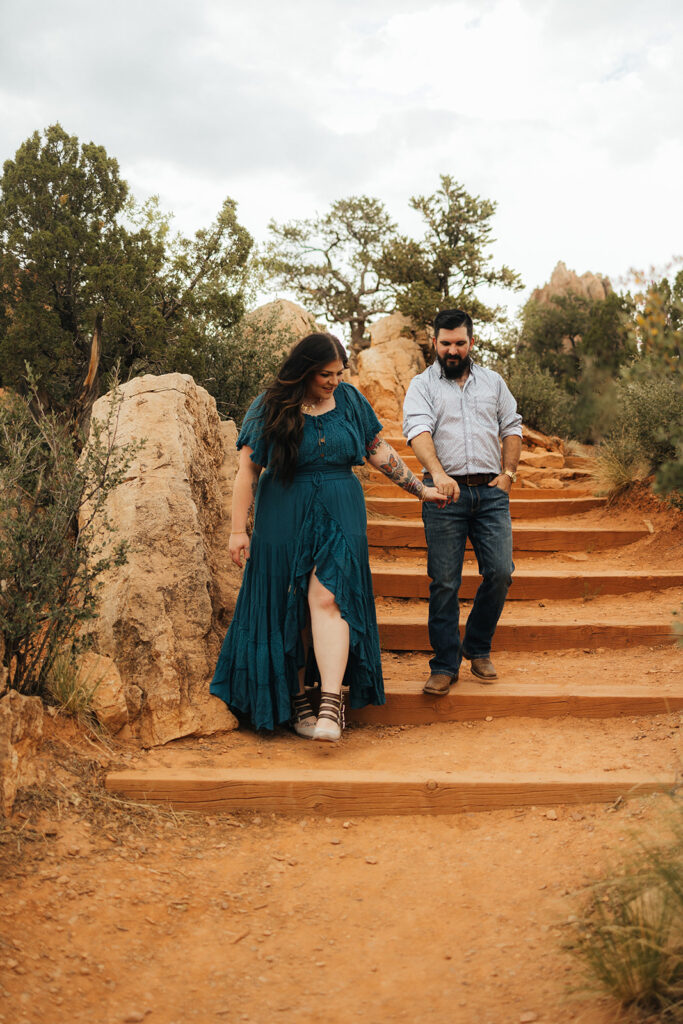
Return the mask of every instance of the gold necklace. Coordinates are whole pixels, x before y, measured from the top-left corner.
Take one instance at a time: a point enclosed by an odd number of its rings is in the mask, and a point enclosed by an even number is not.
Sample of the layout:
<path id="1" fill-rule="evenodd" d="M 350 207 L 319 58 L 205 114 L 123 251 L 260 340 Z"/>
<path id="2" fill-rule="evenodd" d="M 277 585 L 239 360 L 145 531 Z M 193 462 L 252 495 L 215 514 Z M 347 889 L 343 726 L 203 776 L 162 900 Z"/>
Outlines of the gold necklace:
<path id="1" fill-rule="evenodd" d="M 314 409 L 316 409 L 322 403 L 323 399 L 319 399 L 318 401 L 306 403 L 302 401 L 301 406 L 302 412 L 312 414 Z"/>

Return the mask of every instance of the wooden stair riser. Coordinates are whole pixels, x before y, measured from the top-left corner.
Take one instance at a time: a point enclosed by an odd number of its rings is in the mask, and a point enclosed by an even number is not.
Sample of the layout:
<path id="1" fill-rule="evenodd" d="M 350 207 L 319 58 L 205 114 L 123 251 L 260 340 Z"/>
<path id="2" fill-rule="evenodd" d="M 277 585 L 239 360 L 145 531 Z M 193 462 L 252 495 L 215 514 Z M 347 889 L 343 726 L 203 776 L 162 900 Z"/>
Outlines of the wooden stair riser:
<path id="1" fill-rule="evenodd" d="M 618 649 L 646 645 L 662 645 L 673 642 L 673 636 L 669 625 L 657 623 L 607 625 L 599 624 L 541 624 L 525 623 L 521 624 L 498 622 L 492 648 L 512 652 L 538 652 L 567 649 L 589 649 L 603 648 Z M 379 620 L 380 645 L 384 650 L 425 651 L 431 650 L 428 635 L 427 623 L 415 621 L 401 622 L 394 619 Z M 461 625 L 461 636 L 465 629 Z"/>
<path id="2" fill-rule="evenodd" d="M 580 574 L 552 574 L 518 571 L 513 575 L 512 584 L 506 600 L 525 600 L 578 598 L 585 600 L 602 595 L 617 595 L 650 591 L 659 591 L 665 588 L 683 586 L 683 574 L 640 574 L 598 573 L 592 576 Z M 424 571 L 411 570 L 407 567 L 403 570 L 385 570 L 374 566 L 372 573 L 375 597 L 429 598 L 429 578 Z M 466 571 L 463 576 L 460 592 L 460 598 L 472 599 L 481 581 L 480 574 Z"/>
<path id="3" fill-rule="evenodd" d="M 366 707 L 362 709 L 347 709 L 347 719 L 352 722 L 376 725 L 424 725 L 442 722 L 459 722 L 506 717 L 552 718 L 564 716 L 596 719 L 613 717 L 664 714 L 683 711 L 683 694 L 674 695 L 658 694 L 645 690 L 638 692 L 621 691 L 605 692 L 566 692 L 566 687 L 548 685 L 544 687 L 525 686 L 517 692 L 504 692 L 500 683 L 481 686 L 479 692 L 462 692 L 462 681 L 452 686 L 448 695 L 437 697 L 421 693 L 421 684 L 416 683 L 414 692 L 386 692 L 386 705 Z M 462 670 L 469 678 L 473 678 L 464 665 Z M 425 662 L 425 679 L 428 673 L 428 667 Z"/>
<path id="4" fill-rule="evenodd" d="M 555 776 L 521 775 L 505 780 L 471 774 L 441 772 L 432 774 L 347 771 L 226 770 L 209 772 L 120 772 L 108 774 L 105 785 L 108 791 L 136 800 L 146 800 L 171 806 L 175 809 L 218 812 L 252 811 L 298 815 L 307 814 L 350 816 L 358 815 L 443 814 L 493 810 L 512 807 L 586 803 L 613 803 L 618 799 L 672 790 L 674 778 L 657 778 L 625 774 L 607 779 L 593 776 L 564 778 Z"/>
<path id="5" fill-rule="evenodd" d="M 520 525 L 513 529 L 513 551 L 546 551 L 557 552 L 598 550 L 630 544 L 649 536 L 647 529 L 546 528 Z M 422 521 L 392 521 L 369 519 L 367 532 L 369 547 L 427 548 Z"/>
<path id="6" fill-rule="evenodd" d="M 510 499 L 511 518 L 515 520 L 564 516 L 574 515 L 602 507 L 606 504 L 606 498 L 550 499 L 543 500 L 533 499 L 528 500 L 515 496 Z M 411 498 L 367 497 L 366 504 L 369 515 L 413 520 L 421 516 L 420 501 Z"/>

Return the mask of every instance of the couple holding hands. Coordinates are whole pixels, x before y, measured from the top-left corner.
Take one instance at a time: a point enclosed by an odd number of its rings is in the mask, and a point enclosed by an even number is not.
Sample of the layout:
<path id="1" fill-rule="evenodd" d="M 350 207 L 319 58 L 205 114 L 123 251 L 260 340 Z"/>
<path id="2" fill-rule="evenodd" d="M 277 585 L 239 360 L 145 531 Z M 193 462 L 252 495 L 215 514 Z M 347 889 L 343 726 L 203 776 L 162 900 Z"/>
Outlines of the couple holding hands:
<path id="1" fill-rule="evenodd" d="M 521 422 L 516 403 L 500 375 L 472 362 L 473 324 L 467 312 L 445 309 L 434 318 L 434 363 L 411 381 L 404 404 L 404 434 L 425 470 L 419 481 L 389 444 L 378 437 L 382 428 L 370 404 L 357 389 L 342 380 L 348 355 L 333 335 L 316 333 L 302 339 L 283 362 L 273 383 L 251 404 L 238 437 L 239 465 L 234 487 L 230 557 L 239 566 L 246 559 L 241 589 L 211 684 L 211 692 L 257 729 L 271 729 L 288 721 L 301 737 L 327 742 L 339 741 L 344 726 L 342 687 L 347 686 L 351 708 L 384 703 L 380 648 L 368 554 L 366 514 L 362 488 L 351 467 L 367 461 L 422 503 L 430 579 L 429 636 L 433 652 L 424 692 L 443 696 L 456 681 L 463 656 L 481 682 L 492 682 L 497 676 L 490 658 L 491 643 L 513 574 L 509 493 L 521 451 Z M 460 642 L 458 598 L 466 539 L 470 537 L 482 578 Z M 320 707 L 315 715 L 305 685 L 314 681 L 321 685 Z M 247 534 L 247 515 L 255 502 L 252 539 Z"/>

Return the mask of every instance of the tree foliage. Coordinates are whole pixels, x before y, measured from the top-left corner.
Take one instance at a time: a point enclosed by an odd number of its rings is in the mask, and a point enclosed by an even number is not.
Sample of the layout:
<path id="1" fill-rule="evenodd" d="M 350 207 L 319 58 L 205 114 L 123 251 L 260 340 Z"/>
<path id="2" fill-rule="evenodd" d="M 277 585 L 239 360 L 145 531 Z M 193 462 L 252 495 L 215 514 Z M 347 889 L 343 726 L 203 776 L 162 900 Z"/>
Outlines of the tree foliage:
<path id="1" fill-rule="evenodd" d="M 245 273 L 253 240 L 237 220 L 235 202 L 227 198 L 214 223 L 190 239 L 171 235 L 169 219 L 161 213 L 155 200 L 137 208 L 115 160 L 94 142 L 82 144 L 57 124 L 25 140 L 12 160 L 5 161 L 0 187 L 0 384 L 24 390 L 26 363 L 30 364 L 38 378 L 42 403 L 68 414 L 72 410 L 90 363 L 92 334 L 97 320 L 102 323 L 100 372 L 119 364 L 123 374 L 148 369 L 163 371 L 190 367 L 207 338 L 215 340 L 239 322 L 244 312 Z"/>
<path id="2" fill-rule="evenodd" d="M 431 324 L 438 310 L 451 307 L 466 309 L 477 323 L 492 323 L 501 319 L 502 308 L 487 305 L 476 293 L 478 288 L 495 286 L 518 291 L 523 287 L 519 275 L 507 266 L 495 267 L 489 250 L 494 241 L 491 222 L 496 209 L 496 203 L 470 194 L 463 185 L 447 175 L 440 175 L 440 186 L 432 195 L 411 197 L 410 206 L 421 215 L 427 228 L 421 242 L 402 235 L 387 241 L 381 269 L 393 286 L 397 309 L 421 325 Z"/>
<path id="3" fill-rule="evenodd" d="M 672 283 L 668 278 L 647 281 L 642 274 L 637 281 L 641 287 L 635 296 L 636 317 L 632 328 L 633 344 L 638 348 L 638 356 L 623 374 L 625 384 L 633 394 L 641 396 L 639 402 L 632 402 L 631 414 L 625 417 L 629 429 L 638 431 L 646 453 L 656 469 L 655 488 L 662 493 L 671 494 L 677 492 L 679 502 L 683 501 L 683 357 L 683 270 L 679 270 Z M 664 397 L 659 393 L 665 388 Z"/>
<path id="4" fill-rule="evenodd" d="M 372 318 L 392 311 L 394 306 L 382 268 L 385 246 L 397 229 L 381 200 L 359 195 L 335 201 L 325 215 L 281 224 L 271 220 L 269 227 L 271 237 L 263 258 L 263 267 L 283 288 L 291 289 L 316 318 L 324 317 L 330 324 L 345 324 L 350 332 L 352 353 L 356 353 L 363 347 L 367 323 Z"/>
<path id="5" fill-rule="evenodd" d="M 558 382 L 570 392 L 576 393 L 580 388 L 581 377 L 588 365 L 613 377 L 635 355 L 636 347 L 631 328 L 633 304 L 629 297 L 610 292 L 602 300 L 595 300 L 577 292 L 569 292 L 552 298 L 543 304 L 530 299 L 522 312 L 521 346 L 535 353 L 542 367 L 552 373 Z"/>

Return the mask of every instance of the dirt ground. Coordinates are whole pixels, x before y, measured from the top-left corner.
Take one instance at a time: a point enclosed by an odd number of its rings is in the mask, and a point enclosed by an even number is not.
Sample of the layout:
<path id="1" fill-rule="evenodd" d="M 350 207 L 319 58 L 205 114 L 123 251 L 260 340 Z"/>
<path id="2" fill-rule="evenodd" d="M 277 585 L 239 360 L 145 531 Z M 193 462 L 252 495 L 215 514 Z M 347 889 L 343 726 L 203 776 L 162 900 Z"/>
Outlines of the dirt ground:
<path id="1" fill-rule="evenodd" d="M 201 742 L 185 740 L 148 753 L 89 742 L 71 724 L 51 720 L 44 754 L 48 780 L 24 795 L 0 837 L 0 1021 L 4 1024 L 76 1022 L 179 1024 L 184 1021 L 318 1022 L 411 1021 L 493 1024 L 570 1021 L 600 1024 L 626 1019 L 612 1000 L 592 990 L 570 948 L 574 924 L 594 880 L 640 838 L 653 835 L 668 796 L 634 798 L 617 806 L 547 807 L 429 817 L 293 818 L 252 814 L 184 814 L 122 802 L 100 789 L 105 768 L 158 764 L 276 763 L 294 749 L 310 753 L 312 746 L 285 734 L 266 739 L 243 731 Z M 554 763 L 571 772 L 590 749 L 594 765 L 623 767 L 626 745 L 630 763 L 656 771 L 680 767 L 681 715 L 671 714 L 632 720 L 512 720 L 405 728 L 354 726 L 330 756 L 348 765 L 392 764 L 398 754 L 428 762 L 510 764 Z"/>
<path id="2" fill-rule="evenodd" d="M 593 989 L 571 949 L 577 919 L 597 877 L 663 828 L 671 796 L 637 797 L 609 805 L 537 807 L 426 817 L 297 818 L 251 813 L 182 814 L 120 800 L 102 789 L 105 771 L 128 768 L 281 766 L 504 772 L 621 772 L 681 779 L 681 713 L 670 711 L 652 717 L 589 718 L 507 718 L 417 726 L 352 725 L 336 748 L 310 744 L 284 730 L 267 739 L 244 730 L 205 740 L 186 739 L 149 752 L 115 740 L 93 739 L 66 719 L 48 716 L 43 754 L 44 782 L 21 795 L 11 819 L 0 826 L 0 1024 L 246 1022 L 346 1024 L 404 1021 L 432 1024 L 609 1024 L 630 1019 L 611 998 Z M 568 687 L 650 688 L 660 694 L 681 693 L 681 652 L 668 646 L 495 654 L 502 688 L 560 682 Z M 629 498 L 613 509 L 575 518 L 580 523 L 649 521 L 654 532 L 629 548 L 564 556 L 591 567 L 676 568 L 683 552 L 681 517 L 658 504 Z M 554 613 L 636 619 L 671 616 L 682 596 L 679 592 L 585 599 Z M 384 654 L 387 689 L 416 688 L 425 677 L 427 654 Z M 479 686 L 465 670 L 458 687 Z M 534 567 L 557 560 L 540 553 Z"/>

